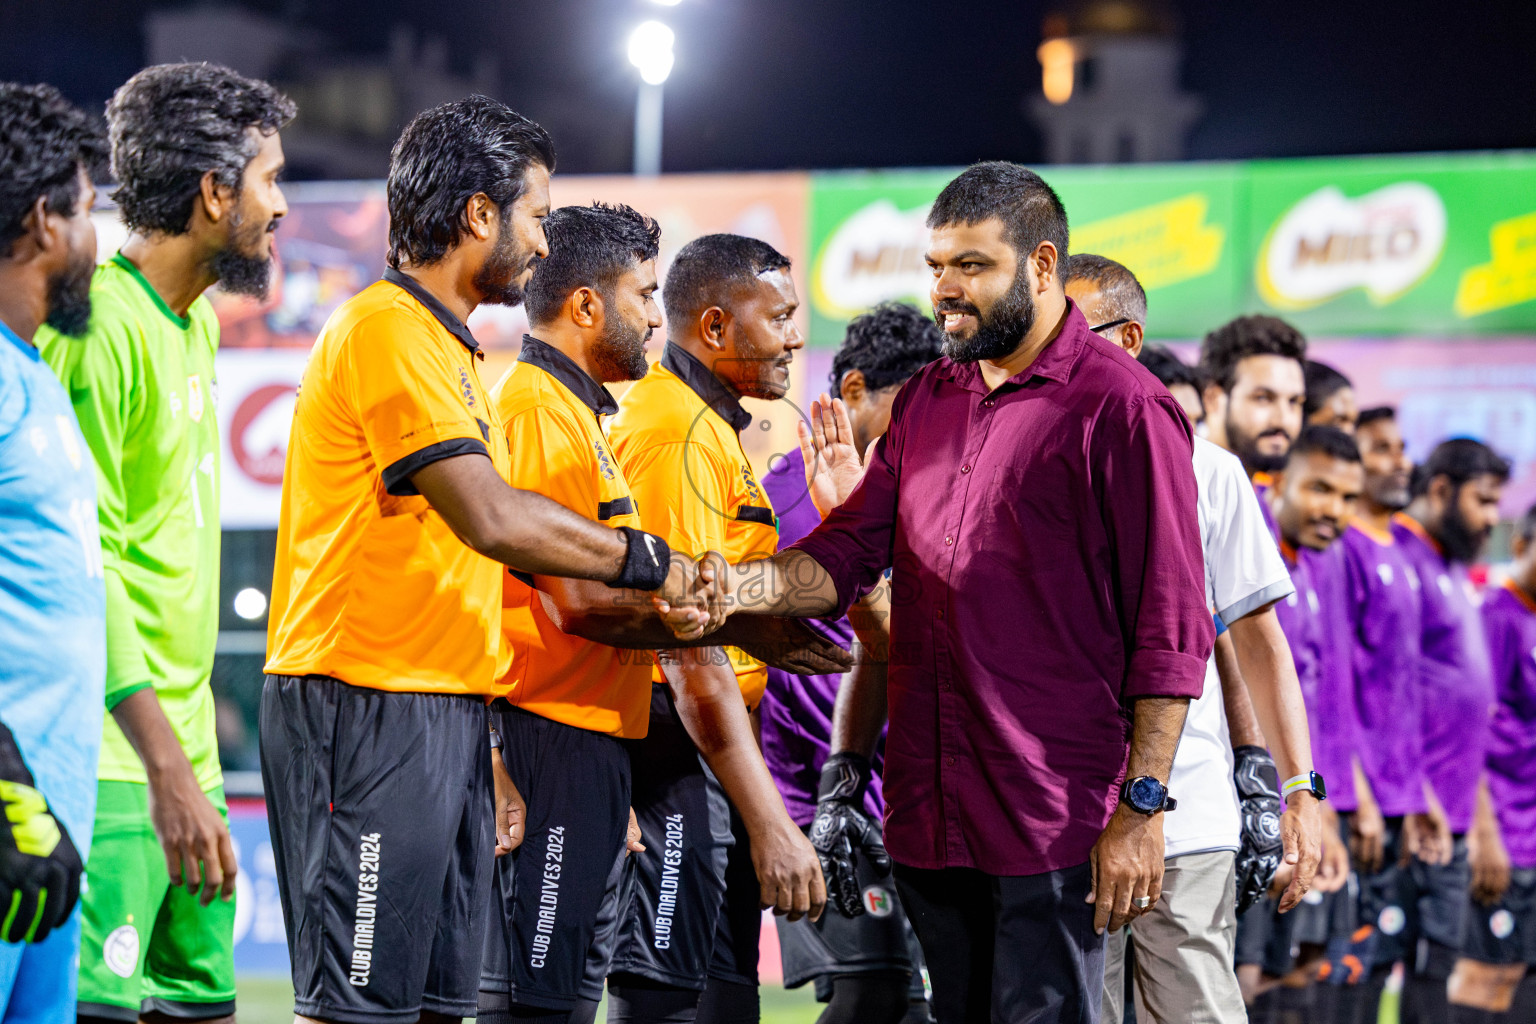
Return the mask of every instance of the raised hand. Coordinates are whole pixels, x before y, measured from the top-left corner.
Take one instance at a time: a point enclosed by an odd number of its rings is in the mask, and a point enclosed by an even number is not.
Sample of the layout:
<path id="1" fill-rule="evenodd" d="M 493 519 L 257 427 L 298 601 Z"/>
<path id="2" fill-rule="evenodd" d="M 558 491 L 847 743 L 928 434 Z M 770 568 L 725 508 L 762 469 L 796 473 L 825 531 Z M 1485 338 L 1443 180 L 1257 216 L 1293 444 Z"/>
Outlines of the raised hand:
<path id="1" fill-rule="evenodd" d="M 812 401 L 809 412 L 809 425 L 803 421 L 797 422 L 797 434 L 804 459 L 808 489 L 814 505 L 823 518 L 844 501 L 862 478 L 865 468 L 859 455 L 845 405 L 840 399 L 833 399 L 823 392 L 818 399 Z"/>

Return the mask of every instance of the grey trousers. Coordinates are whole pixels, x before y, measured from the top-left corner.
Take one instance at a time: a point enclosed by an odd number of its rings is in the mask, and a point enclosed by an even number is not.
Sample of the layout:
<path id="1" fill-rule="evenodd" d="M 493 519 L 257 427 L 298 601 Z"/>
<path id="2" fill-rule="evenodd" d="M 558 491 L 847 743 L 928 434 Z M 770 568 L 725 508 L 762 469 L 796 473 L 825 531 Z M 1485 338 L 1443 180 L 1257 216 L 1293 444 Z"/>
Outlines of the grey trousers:
<path id="1" fill-rule="evenodd" d="M 1236 922 L 1234 854 L 1228 850 L 1179 856 L 1166 860 L 1161 899 L 1129 927 L 1109 936 L 1105 966 L 1105 985 L 1101 1020 L 1106 1024 L 1119 1024 L 1123 1017 L 1125 947 L 1128 941 L 1135 943 L 1134 988 L 1138 1024 L 1246 1024 L 1248 1017 L 1234 971 Z"/>

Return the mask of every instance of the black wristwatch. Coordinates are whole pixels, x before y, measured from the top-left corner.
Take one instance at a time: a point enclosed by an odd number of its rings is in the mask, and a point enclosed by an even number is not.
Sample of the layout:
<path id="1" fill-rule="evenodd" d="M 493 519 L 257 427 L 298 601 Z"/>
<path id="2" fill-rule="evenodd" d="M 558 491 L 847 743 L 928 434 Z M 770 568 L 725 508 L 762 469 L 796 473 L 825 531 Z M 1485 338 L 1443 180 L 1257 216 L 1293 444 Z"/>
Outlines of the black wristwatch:
<path id="1" fill-rule="evenodd" d="M 1122 785 L 1120 791 L 1120 802 L 1135 811 L 1149 816 L 1162 811 L 1172 811 L 1177 807 L 1177 801 L 1169 795 L 1167 786 L 1152 776 L 1140 776 L 1128 779 Z"/>

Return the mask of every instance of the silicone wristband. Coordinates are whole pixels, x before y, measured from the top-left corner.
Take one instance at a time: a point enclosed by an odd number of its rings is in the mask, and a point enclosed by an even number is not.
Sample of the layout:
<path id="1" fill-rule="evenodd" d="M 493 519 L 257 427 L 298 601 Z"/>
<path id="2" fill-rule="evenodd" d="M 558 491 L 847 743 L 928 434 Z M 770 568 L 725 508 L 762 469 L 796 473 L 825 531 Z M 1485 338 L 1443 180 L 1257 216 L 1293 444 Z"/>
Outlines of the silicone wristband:
<path id="1" fill-rule="evenodd" d="M 1296 791 L 1304 788 L 1311 789 L 1311 773 L 1309 772 L 1294 777 L 1286 781 L 1281 788 L 1282 796 L 1287 796 Z"/>

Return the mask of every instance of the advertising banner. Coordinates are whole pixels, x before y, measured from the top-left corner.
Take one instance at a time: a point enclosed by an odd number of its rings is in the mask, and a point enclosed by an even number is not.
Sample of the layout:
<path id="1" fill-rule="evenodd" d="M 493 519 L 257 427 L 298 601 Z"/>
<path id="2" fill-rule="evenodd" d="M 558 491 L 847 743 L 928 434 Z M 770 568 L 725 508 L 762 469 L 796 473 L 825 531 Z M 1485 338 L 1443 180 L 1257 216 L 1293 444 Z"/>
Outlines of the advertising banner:
<path id="1" fill-rule="evenodd" d="M 1267 162 L 1250 165 L 1247 174 L 1251 274 L 1247 283 L 1252 307 L 1285 316 L 1305 331 L 1322 334 L 1492 334 L 1536 330 L 1536 155 L 1517 153 L 1464 156 L 1389 157 Z"/>
<path id="2" fill-rule="evenodd" d="M 1241 164 L 1191 164 L 1117 168 L 1041 168 L 1042 176 L 1056 189 L 1067 209 L 1071 230 L 1069 251 L 1096 253 L 1122 262 L 1136 274 L 1149 294 L 1149 333 L 1159 337 L 1188 337 L 1212 327 L 1211 316 L 1227 317 L 1242 280 Z M 814 175 L 810 212 L 812 344 L 831 347 L 840 343 L 847 320 L 882 300 L 904 300 L 928 309 L 931 273 L 923 258 L 927 238 L 925 220 L 933 199 L 959 169 L 915 172 L 832 174 Z"/>

